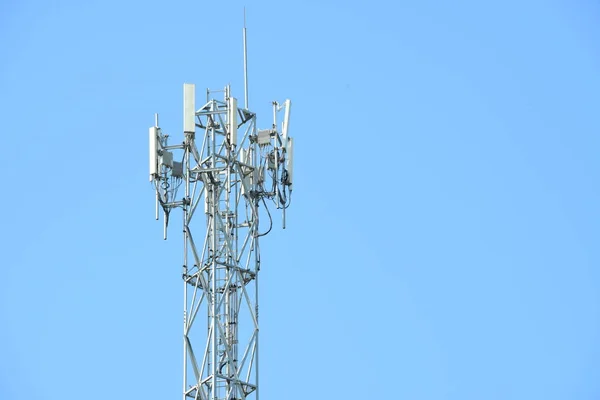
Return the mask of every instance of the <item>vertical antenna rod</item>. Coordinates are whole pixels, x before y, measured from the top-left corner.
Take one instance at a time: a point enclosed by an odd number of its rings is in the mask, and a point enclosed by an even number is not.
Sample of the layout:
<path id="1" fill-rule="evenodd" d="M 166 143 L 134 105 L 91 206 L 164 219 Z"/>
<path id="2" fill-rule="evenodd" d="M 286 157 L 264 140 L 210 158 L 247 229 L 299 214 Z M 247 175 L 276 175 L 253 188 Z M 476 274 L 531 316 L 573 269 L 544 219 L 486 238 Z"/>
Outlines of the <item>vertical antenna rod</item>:
<path id="1" fill-rule="evenodd" d="M 248 101 L 248 84 L 247 61 L 247 46 L 246 25 L 246 21 L 245 6 L 244 8 L 244 15 L 243 38 L 243 45 L 244 67 L 244 99 L 245 101 L 244 106 L 247 111 L 249 106 Z"/>

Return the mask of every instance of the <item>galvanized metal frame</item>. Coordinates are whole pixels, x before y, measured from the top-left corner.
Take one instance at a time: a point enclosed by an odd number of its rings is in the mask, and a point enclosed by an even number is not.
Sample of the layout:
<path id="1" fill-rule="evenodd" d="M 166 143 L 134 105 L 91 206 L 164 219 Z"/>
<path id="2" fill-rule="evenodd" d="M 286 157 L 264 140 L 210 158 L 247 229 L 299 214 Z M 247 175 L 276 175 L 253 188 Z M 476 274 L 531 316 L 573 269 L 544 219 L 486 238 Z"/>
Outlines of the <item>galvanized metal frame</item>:
<path id="1" fill-rule="evenodd" d="M 195 130 L 185 132 L 183 144 L 167 145 L 168 135 L 164 135 L 156 123 L 160 151 L 178 152 L 182 154 L 183 175 L 180 179 L 185 191 L 184 200 L 176 200 L 169 169 L 160 165 L 158 173 L 150 178 L 156 183 L 157 201 L 164 209 L 165 225 L 165 237 L 171 209 L 182 207 L 183 211 L 184 250 L 182 274 L 184 282 L 183 353 L 183 399 L 224 400 L 258 399 L 258 352 L 259 334 L 258 311 L 258 274 L 260 267 L 258 202 L 262 199 L 257 190 L 256 174 L 259 150 L 256 141 L 256 115 L 247 109 L 231 108 L 235 102 L 230 102 L 230 87 L 225 87 L 223 101 L 211 99 L 195 112 Z M 203 209 L 207 228 L 201 244 L 194 239 L 191 220 L 199 218 L 198 207 Z M 240 140 L 234 139 L 232 133 L 238 130 L 244 133 Z M 235 127 L 229 126 L 239 120 Z"/>
<path id="2" fill-rule="evenodd" d="M 251 394 L 258 400 L 258 272 L 260 268 L 258 241 L 258 198 L 242 195 L 242 186 L 247 184 L 243 177 L 254 173 L 255 160 L 239 160 L 239 148 L 257 148 L 250 140 L 256 130 L 256 115 L 246 110 L 236 109 L 241 123 L 236 127 L 245 131 L 238 145 L 232 143 L 228 118 L 231 114 L 229 99 L 231 91 L 226 87 L 224 101 L 210 100 L 196 112 L 196 126 L 203 134 L 202 145 L 196 146 L 196 133 L 186 133 L 184 145 L 184 167 L 186 179 L 186 201 L 183 207 L 184 239 L 184 367 L 183 398 L 214 400 L 247 399 Z M 203 199 L 207 230 L 200 253 L 192 235 L 191 222 L 197 208 Z M 196 317 L 204 302 L 207 322 L 203 325 Z M 203 342 L 203 356 L 201 360 L 196 358 L 194 349 Z M 240 319 L 246 319 L 250 324 L 240 325 Z M 252 188 L 247 186 L 243 192 L 250 193 Z M 257 154 L 256 149 L 249 154 Z"/>

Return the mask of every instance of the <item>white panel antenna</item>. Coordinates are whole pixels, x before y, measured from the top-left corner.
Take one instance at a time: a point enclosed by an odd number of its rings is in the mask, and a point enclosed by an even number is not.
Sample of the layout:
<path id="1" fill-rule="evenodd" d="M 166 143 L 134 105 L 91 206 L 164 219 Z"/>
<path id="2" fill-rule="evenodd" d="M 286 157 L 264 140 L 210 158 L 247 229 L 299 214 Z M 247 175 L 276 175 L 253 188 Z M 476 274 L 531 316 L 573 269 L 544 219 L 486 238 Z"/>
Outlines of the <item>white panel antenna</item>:
<path id="1" fill-rule="evenodd" d="M 195 133 L 195 85 L 186 83 L 184 85 L 184 113 L 183 117 L 184 131 L 186 133 Z"/>
<path id="2" fill-rule="evenodd" d="M 293 139 L 292 137 L 288 137 L 286 147 L 287 158 L 286 165 L 287 175 L 287 179 L 286 184 L 290 186 L 290 191 L 292 190 L 293 176 Z"/>
<path id="3" fill-rule="evenodd" d="M 288 137 L 289 126 L 289 122 L 291 106 L 291 100 L 287 99 L 284 103 L 285 108 L 283 125 L 282 128 L 282 135 L 284 144 Z"/>
<path id="4" fill-rule="evenodd" d="M 238 114 L 237 105 L 237 99 L 229 96 L 228 103 L 228 109 L 229 139 L 231 145 L 236 146 L 237 144 L 237 131 L 238 127 L 237 120 L 237 112 Z"/>
<path id="5" fill-rule="evenodd" d="M 149 179 L 151 182 L 155 178 L 158 173 L 158 127 L 150 127 L 149 130 Z"/>

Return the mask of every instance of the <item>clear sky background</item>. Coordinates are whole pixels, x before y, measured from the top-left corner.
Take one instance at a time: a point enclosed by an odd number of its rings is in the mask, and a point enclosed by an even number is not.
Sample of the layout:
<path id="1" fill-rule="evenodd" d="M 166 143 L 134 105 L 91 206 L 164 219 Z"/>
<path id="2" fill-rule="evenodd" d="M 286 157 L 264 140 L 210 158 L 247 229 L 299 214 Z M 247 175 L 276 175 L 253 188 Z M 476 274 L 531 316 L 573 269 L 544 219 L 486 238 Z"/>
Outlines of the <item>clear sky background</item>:
<path id="1" fill-rule="evenodd" d="M 176 225 L 164 243 L 161 224 L 154 221 L 154 195 L 147 178 L 147 133 L 155 112 L 161 113 L 161 126 L 178 138 L 182 129 L 182 82 L 194 82 L 199 93 L 231 83 L 235 96 L 243 98 L 241 27 L 244 4 L 248 20 L 250 104 L 263 128 L 269 124 L 271 100 L 293 99 L 290 133 L 296 138 L 294 200 L 288 216 L 288 230 L 277 229 L 262 241 L 261 300 L 261 399 L 467 399 L 600 399 L 600 161 L 600 3 L 593 1 L 300 1 L 288 2 L 114 1 L 57 1 L 5 0 L 0 3 L 0 117 L 2 136 L 0 255 L 0 399 L 180 399 L 182 330 L 181 237 Z"/>

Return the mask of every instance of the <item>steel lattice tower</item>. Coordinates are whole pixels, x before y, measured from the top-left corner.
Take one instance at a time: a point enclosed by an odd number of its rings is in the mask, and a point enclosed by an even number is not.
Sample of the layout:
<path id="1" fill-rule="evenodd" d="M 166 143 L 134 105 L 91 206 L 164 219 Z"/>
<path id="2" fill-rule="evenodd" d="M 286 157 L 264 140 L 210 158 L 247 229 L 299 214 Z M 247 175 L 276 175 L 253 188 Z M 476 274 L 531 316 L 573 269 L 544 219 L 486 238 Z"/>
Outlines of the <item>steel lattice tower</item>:
<path id="1" fill-rule="evenodd" d="M 168 145 L 168 137 L 158 125 L 158 115 L 150 132 L 150 179 L 156 190 L 156 219 L 161 206 L 164 217 L 164 239 L 172 210 L 179 208 L 183 211 L 183 244 L 184 250 L 182 275 L 184 284 L 183 345 L 183 398 L 210 400 L 258 399 L 258 349 L 259 345 L 258 292 L 258 273 L 260 269 L 259 238 L 271 230 L 273 221 L 267 207 L 267 200 L 272 200 L 284 213 L 291 200 L 292 176 L 292 138 L 287 136 L 291 103 L 287 100 L 283 105 L 273 102 L 273 123 L 270 129 L 257 130 L 255 113 L 237 106 L 237 100 L 231 96 L 229 85 L 223 91 L 223 100 L 210 99 L 213 92 L 207 90 L 207 102 L 199 108 L 195 109 L 195 88 L 193 84 L 184 84 L 184 140 L 181 144 Z M 192 229 L 192 222 L 203 218 L 207 226 L 205 232 Z M 260 227 L 266 232 L 259 232 L 259 218 L 266 211 L 270 227 Z M 281 130 L 277 129 L 277 113 L 284 109 L 284 118 Z"/>

